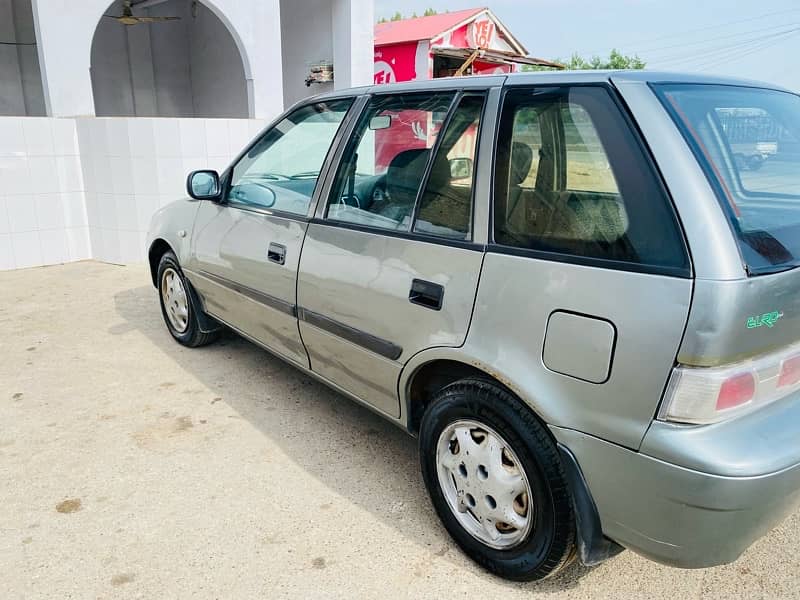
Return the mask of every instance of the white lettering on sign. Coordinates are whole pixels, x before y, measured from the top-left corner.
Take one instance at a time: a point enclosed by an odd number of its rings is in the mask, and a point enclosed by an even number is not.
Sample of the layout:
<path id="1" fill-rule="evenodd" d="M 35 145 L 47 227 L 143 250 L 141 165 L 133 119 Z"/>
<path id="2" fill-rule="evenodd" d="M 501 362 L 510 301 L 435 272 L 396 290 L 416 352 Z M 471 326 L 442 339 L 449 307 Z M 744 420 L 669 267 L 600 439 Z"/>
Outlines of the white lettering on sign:
<path id="1" fill-rule="evenodd" d="M 495 24 L 489 19 L 475 21 L 469 25 L 468 34 L 468 40 L 473 48 L 490 48 L 495 36 Z"/>
<path id="2" fill-rule="evenodd" d="M 374 84 L 379 84 L 392 83 L 397 81 L 394 71 L 391 65 L 384 61 L 378 61 L 374 63 Z"/>

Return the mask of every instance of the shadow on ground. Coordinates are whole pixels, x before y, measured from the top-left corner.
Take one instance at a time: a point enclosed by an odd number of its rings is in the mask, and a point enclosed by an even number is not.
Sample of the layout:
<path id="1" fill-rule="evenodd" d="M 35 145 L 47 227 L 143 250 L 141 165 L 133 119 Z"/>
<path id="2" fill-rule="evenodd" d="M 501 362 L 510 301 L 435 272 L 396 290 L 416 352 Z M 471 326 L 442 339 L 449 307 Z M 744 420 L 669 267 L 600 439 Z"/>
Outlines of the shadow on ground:
<path id="1" fill-rule="evenodd" d="M 215 344 L 199 349 L 187 349 L 173 341 L 163 324 L 155 289 L 143 286 L 119 292 L 114 298 L 116 310 L 125 323 L 110 328 L 109 333 L 121 335 L 133 331 L 141 332 L 163 353 L 204 384 L 218 400 L 222 400 L 276 444 L 294 462 L 340 496 L 377 517 L 419 545 L 436 546 L 438 555 L 447 557 L 459 552 L 439 522 L 430 504 L 419 472 L 416 441 L 391 423 L 314 380 L 263 349 L 227 330 Z M 558 592 L 575 586 L 591 569 L 576 564 L 557 576 L 539 583 L 521 584 L 503 581 L 477 568 L 481 576 L 509 586 L 529 588 L 539 593 Z"/>

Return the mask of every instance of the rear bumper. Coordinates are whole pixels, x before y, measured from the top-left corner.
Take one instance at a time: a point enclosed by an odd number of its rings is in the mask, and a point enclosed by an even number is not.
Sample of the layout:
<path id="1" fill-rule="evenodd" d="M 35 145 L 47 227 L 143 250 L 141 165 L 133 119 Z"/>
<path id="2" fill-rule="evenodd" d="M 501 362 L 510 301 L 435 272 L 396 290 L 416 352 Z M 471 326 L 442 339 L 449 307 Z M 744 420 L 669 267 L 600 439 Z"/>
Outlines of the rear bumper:
<path id="1" fill-rule="evenodd" d="M 579 432 L 553 427 L 553 432 L 560 443 L 568 447 L 577 459 L 599 513 L 603 534 L 624 546 L 653 560 L 674 566 L 689 568 L 709 567 L 732 562 L 748 547 L 789 514 L 800 501 L 800 456 L 794 464 L 771 472 L 738 476 L 720 475 L 678 465 L 640 452 L 636 452 Z M 680 443 L 682 436 L 693 433 L 697 428 L 673 428 L 674 443 Z M 747 440 L 740 439 L 740 452 L 748 454 Z M 720 457 L 720 471 L 724 473 L 729 457 Z M 795 444 L 800 455 L 800 443 Z M 749 461 L 750 468 L 758 466 Z"/>

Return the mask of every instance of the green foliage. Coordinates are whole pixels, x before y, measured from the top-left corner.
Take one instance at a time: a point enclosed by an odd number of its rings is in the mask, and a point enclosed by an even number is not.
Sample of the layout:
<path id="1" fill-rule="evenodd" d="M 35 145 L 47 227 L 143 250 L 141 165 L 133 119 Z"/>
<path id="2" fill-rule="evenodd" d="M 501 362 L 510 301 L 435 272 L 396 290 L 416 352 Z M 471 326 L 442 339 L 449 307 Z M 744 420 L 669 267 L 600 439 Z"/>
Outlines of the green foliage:
<path id="1" fill-rule="evenodd" d="M 381 17 L 378 21 L 378 23 L 384 23 L 398 21 L 402 20 L 406 18 L 418 18 L 416 11 L 409 17 L 404 16 L 401 12 L 398 11 L 388 19 L 385 17 Z M 422 16 L 432 16 L 438 14 L 436 10 L 432 8 L 428 8 L 424 11 Z"/>
<path id="2" fill-rule="evenodd" d="M 564 65 L 568 70 L 600 70 L 643 69 L 646 67 L 646 63 L 636 55 L 631 56 L 625 55 L 613 48 L 608 57 L 605 59 L 595 55 L 588 60 L 575 53 L 568 60 L 560 59 L 554 59 L 554 62 Z M 551 67 L 528 65 L 524 65 L 522 71 L 533 71 L 554 70 Z"/>

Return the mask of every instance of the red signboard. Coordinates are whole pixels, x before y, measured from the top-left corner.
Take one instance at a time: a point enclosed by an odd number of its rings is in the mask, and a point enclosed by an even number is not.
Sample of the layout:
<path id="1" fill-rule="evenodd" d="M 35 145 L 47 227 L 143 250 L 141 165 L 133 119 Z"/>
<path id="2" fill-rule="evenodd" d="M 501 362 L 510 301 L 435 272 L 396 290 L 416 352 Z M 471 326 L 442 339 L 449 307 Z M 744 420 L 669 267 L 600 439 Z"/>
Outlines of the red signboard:
<path id="1" fill-rule="evenodd" d="M 438 115 L 436 121 L 429 112 L 422 110 L 405 110 L 397 112 L 385 112 L 381 114 L 390 114 L 392 119 L 390 128 L 376 131 L 375 142 L 375 163 L 380 172 L 385 171 L 395 156 L 404 150 L 415 149 L 423 149 L 432 147 L 440 128 L 442 115 Z"/>
<path id="2" fill-rule="evenodd" d="M 376 47 L 374 54 L 374 83 L 378 84 L 410 81 L 417 78 L 416 67 L 416 59 L 418 44 L 416 41 L 407 43 Z M 421 73 L 418 78 L 423 79 L 427 77 L 427 73 Z"/>

